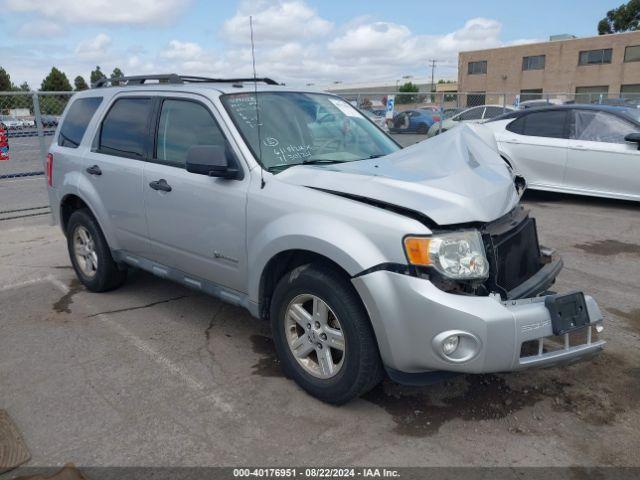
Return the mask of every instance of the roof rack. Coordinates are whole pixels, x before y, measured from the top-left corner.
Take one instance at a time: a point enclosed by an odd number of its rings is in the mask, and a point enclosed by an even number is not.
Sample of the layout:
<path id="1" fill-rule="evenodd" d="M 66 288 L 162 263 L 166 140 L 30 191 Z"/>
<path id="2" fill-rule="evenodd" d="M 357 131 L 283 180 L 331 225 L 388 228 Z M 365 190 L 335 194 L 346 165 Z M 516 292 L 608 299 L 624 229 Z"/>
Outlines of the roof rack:
<path id="1" fill-rule="evenodd" d="M 92 88 L 102 88 L 110 86 L 116 86 L 123 85 L 127 86 L 136 85 L 143 85 L 149 80 L 156 80 L 160 83 L 176 84 L 195 83 L 234 83 L 251 82 L 255 81 L 264 83 L 270 85 L 280 85 L 276 81 L 270 78 L 233 78 L 225 79 L 183 75 L 171 74 L 153 74 L 149 75 L 127 76 L 112 78 L 103 78 L 91 84 Z"/>

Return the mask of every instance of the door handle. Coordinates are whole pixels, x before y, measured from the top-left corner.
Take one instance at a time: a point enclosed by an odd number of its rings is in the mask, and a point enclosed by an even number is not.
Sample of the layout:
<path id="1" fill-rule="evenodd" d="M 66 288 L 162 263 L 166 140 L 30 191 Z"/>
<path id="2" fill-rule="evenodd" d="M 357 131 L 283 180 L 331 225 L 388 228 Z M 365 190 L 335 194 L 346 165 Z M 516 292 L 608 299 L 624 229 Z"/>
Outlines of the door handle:
<path id="1" fill-rule="evenodd" d="M 167 183 L 165 179 L 158 179 L 160 180 L 150 182 L 149 185 L 152 189 L 160 191 L 168 192 L 172 192 L 172 187 Z"/>
<path id="2" fill-rule="evenodd" d="M 88 173 L 95 176 L 99 176 L 103 173 L 102 172 L 98 165 L 94 165 L 90 167 L 89 167 L 86 169 L 87 173 Z"/>

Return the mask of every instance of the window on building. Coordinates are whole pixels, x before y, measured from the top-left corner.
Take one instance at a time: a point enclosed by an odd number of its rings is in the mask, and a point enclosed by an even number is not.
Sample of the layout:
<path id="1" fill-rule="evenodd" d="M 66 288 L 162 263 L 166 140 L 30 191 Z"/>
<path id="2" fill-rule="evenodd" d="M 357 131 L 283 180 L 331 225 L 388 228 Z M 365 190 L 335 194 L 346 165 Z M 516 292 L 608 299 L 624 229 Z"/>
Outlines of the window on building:
<path id="1" fill-rule="evenodd" d="M 527 56 L 523 57 L 523 61 L 522 70 L 541 70 L 545 68 L 545 55 L 538 55 L 534 56 Z"/>
<path id="2" fill-rule="evenodd" d="M 629 84 L 627 85 L 622 85 L 620 90 L 621 98 L 627 98 L 636 100 L 640 100 L 640 84 Z"/>
<path id="3" fill-rule="evenodd" d="M 566 130 L 567 110 L 553 110 L 549 111 L 534 112 L 524 115 L 507 125 L 507 130 L 523 135 L 553 138 L 567 138 Z"/>
<path id="4" fill-rule="evenodd" d="M 466 106 L 468 107 L 472 107 L 476 106 L 483 105 L 486 103 L 486 97 L 485 92 L 473 92 L 468 94 L 467 95 L 467 99 Z"/>
<path id="5" fill-rule="evenodd" d="M 601 49 L 595 50 L 581 51 L 579 55 L 579 65 L 583 65 L 606 64 L 611 63 L 612 57 L 612 49 L 610 48 L 608 49 Z"/>
<path id="6" fill-rule="evenodd" d="M 102 97 L 91 97 L 79 99 L 72 103 L 62 125 L 58 138 L 58 145 L 71 148 L 77 148 L 80 144 L 89 123 L 98 107 L 102 101 Z"/>
<path id="7" fill-rule="evenodd" d="M 601 103 L 602 100 L 607 98 L 608 94 L 608 86 L 586 86 L 582 87 L 576 87 L 575 103 Z"/>
<path id="8" fill-rule="evenodd" d="M 486 74 L 487 72 L 487 62 L 486 60 L 484 61 L 479 61 L 469 62 L 468 65 L 468 73 L 469 75 L 478 74 Z"/>
<path id="9" fill-rule="evenodd" d="M 525 101 L 542 99 L 543 89 L 524 89 L 520 91 L 520 98 L 521 102 Z"/>
<path id="10" fill-rule="evenodd" d="M 634 46 L 627 46 L 625 49 L 624 62 L 631 62 L 640 61 L 640 45 L 636 45 Z"/>
<path id="11" fill-rule="evenodd" d="M 121 98 L 114 103 L 103 121 L 100 134 L 99 151 L 111 155 L 139 159 L 143 159 L 148 135 L 148 124 L 151 114 L 151 98 Z"/>

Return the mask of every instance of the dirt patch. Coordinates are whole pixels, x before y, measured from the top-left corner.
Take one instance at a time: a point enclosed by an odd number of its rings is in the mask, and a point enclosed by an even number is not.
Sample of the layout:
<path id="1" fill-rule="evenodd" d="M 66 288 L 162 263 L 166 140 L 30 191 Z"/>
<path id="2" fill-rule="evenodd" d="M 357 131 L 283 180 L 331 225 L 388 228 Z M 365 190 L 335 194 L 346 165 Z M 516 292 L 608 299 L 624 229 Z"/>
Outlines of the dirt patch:
<path id="1" fill-rule="evenodd" d="M 608 308 L 607 310 L 611 313 L 619 317 L 624 319 L 628 322 L 630 330 L 640 335 L 640 309 L 637 308 L 630 311 L 625 311 L 614 308 Z"/>
<path id="2" fill-rule="evenodd" d="M 73 302 L 73 298 L 75 294 L 82 290 L 82 285 L 77 278 L 73 278 L 69 284 L 69 291 L 62 296 L 59 300 L 54 303 L 53 308 L 57 313 L 71 313 L 70 306 Z"/>
<path id="3" fill-rule="evenodd" d="M 628 254 L 640 256 L 640 245 L 614 240 L 600 240 L 598 241 L 590 242 L 579 244 L 575 244 L 574 247 L 591 254 L 606 256 L 610 256 L 620 254 Z"/>
<path id="4" fill-rule="evenodd" d="M 367 394 L 363 398 L 385 409 L 392 417 L 397 426 L 393 429 L 398 434 L 415 437 L 429 436 L 437 433 L 441 426 L 447 422 L 456 419 L 461 419 L 469 421 L 492 420 L 503 418 L 539 401 L 542 397 L 542 392 L 533 389 L 515 390 L 509 387 L 502 376 L 492 375 L 471 375 L 444 382 L 443 384 L 420 388 L 405 387 L 385 382 Z"/>
<path id="5" fill-rule="evenodd" d="M 390 382 L 383 383 L 362 398 L 385 409 L 392 417 L 395 423 L 394 432 L 405 436 L 422 437 L 435 434 L 447 422 L 457 419 L 468 421 L 496 420 L 513 416 L 513 432 L 523 433 L 536 429 L 540 421 L 554 412 L 566 413 L 587 424 L 598 426 L 614 424 L 622 413 L 636 409 L 640 400 L 640 369 L 623 357 L 605 351 L 594 359 L 570 366 L 500 375 L 468 375 L 427 387 L 417 388 L 400 386 Z M 531 414 L 517 415 L 518 410 L 541 403 Z"/>
<path id="6" fill-rule="evenodd" d="M 266 336 L 254 334 L 250 336 L 253 351 L 262 357 L 257 363 L 252 366 L 253 370 L 252 373 L 263 377 L 283 377 L 283 374 L 280 363 L 276 355 L 274 344 L 272 339 Z"/>

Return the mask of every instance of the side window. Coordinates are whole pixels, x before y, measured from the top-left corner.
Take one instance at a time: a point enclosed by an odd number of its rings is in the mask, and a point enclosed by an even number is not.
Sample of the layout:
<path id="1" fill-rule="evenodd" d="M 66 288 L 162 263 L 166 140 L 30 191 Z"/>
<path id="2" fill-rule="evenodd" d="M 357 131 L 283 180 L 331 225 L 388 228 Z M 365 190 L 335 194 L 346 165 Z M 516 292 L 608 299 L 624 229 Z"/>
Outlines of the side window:
<path id="1" fill-rule="evenodd" d="M 523 135 L 553 138 L 567 138 L 565 130 L 567 111 L 553 111 L 533 112 L 525 115 L 518 120 L 518 124 L 515 122 L 509 125 L 509 130 Z M 522 130 L 518 131 L 512 128 L 518 128 Z"/>
<path id="2" fill-rule="evenodd" d="M 61 127 L 58 137 L 58 145 L 63 147 L 76 148 L 79 146 L 89 123 L 103 99 L 102 97 L 91 97 L 89 98 L 82 98 L 73 102 L 69 109 Z"/>
<path id="3" fill-rule="evenodd" d="M 524 127 L 524 123 L 526 115 L 515 119 L 515 120 L 506 125 L 506 130 L 510 131 L 517 134 L 523 134 Z"/>
<path id="4" fill-rule="evenodd" d="M 574 124 L 572 130 L 572 138 L 579 140 L 625 144 L 624 138 L 627 134 L 638 132 L 638 129 L 628 122 L 614 115 L 599 111 L 575 110 L 574 115 Z"/>
<path id="5" fill-rule="evenodd" d="M 104 119 L 101 127 L 98 151 L 106 154 L 136 159 L 143 159 L 145 155 L 145 147 L 148 137 L 148 128 L 151 111 L 152 100 L 148 98 L 120 98 L 114 102 Z"/>
<path id="6" fill-rule="evenodd" d="M 464 121 L 471 120 L 477 120 L 481 119 L 484 111 L 484 107 L 476 107 L 478 108 L 473 108 L 461 113 L 458 118 L 458 120 Z"/>
<path id="7" fill-rule="evenodd" d="M 506 113 L 506 110 L 501 107 L 489 106 L 490 107 L 486 107 L 483 119 L 488 119 L 493 118 L 504 113 Z"/>
<path id="8" fill-rule="evenodd" d="M 163 101 L 158 127 L 155 159 L 160 163 L 165 163 L 170 165 L 184 167 L 189 148 L 196 145 L 225 145 L 225 139 L 223 134 L 209 110 L 201 104 L 191 101 L 167 99 Z"/>

